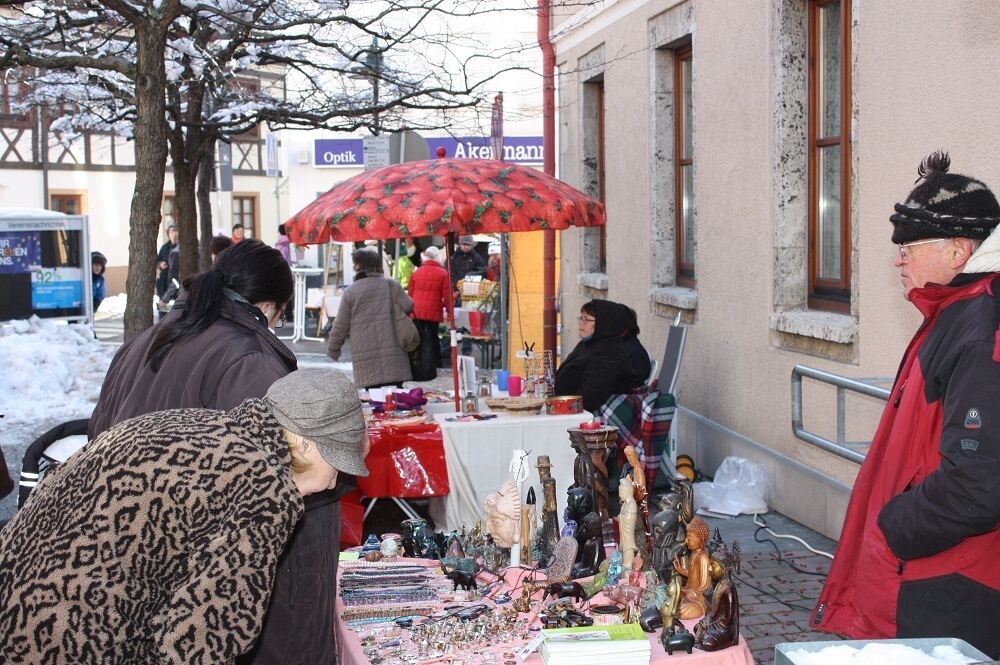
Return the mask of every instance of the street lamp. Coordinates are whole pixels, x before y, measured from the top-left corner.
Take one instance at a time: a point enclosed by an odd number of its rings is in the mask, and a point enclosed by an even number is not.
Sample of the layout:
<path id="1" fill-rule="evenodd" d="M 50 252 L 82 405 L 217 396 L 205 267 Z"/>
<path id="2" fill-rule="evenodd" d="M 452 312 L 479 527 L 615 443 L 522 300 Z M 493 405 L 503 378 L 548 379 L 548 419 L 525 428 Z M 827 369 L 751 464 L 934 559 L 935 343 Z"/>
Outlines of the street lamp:
<path id="1" fill-rule="evenodd" d="M 375 35 L 365 57 L 364 65 L 352 68 L 350 77 L 356 79 L 371 79 L 373 91 L 373 132 L 377 136 L 380 132 L 380 115 L 377 109 L 379 102 L 379 86 L 383 62 L 383 55 L 379 45 L 379 38 Z"/>

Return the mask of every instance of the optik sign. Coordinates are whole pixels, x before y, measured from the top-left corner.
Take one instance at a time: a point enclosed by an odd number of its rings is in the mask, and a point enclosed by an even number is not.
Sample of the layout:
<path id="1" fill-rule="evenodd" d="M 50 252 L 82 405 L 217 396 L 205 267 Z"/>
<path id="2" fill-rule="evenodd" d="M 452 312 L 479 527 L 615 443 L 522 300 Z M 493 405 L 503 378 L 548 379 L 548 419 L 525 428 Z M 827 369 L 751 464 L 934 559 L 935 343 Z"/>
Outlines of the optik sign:
<path id="1" fill-rule="evenodd" d="M 315 167 L 326 168 L 363 168 L 364 164 L 362 139 L 344 138 L 342 139 L 315 139 L 313 157 Z M 447 158 L 493 159 L 493 152 L 489 137 L 431 137 L 426 139 L 432 156 L 436 155 L 436 149 L 443 146 Z M 542 136 L 515 137 L 504 138 L 503 159 L 507 162 L 530 165 L 543 163 Z"/>

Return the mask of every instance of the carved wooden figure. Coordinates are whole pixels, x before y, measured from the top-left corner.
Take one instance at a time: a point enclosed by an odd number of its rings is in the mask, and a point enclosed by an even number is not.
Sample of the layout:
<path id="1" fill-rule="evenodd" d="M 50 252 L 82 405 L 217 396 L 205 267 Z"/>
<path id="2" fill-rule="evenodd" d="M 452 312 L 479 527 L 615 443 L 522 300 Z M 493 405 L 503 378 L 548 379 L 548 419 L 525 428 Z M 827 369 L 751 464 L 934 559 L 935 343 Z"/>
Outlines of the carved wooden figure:
<path id="1" fill-rule="evenodd" d="M 539 548 L 545 556 L 552 553 L 560 538 L 560 534 L 557 509 L 556 490 L 555 480 L 551 476 L 551 464 L 548 456 L 542 455 L 537 458 L 536 466 L 538 470 L 543 497 L 541 519 L 543 531 L 542 542 Z"/>
<path id="2" fill-rule="evenodd" d="M 710 557 L 705 547 L 709 537 L 709 527 L 700 517 L 694 517 L 688 525 L 687 534 L 685 544 L 691 552 L 689 564 L 685 567 L 678 558 L 674 560 L 674 570 L 687 579 L 682 591 L 682 596 L 679 613 L 680 619 L 694 619 L 699 618 L 707 612 L 707 604 L 704 594 L 711 584 L 710 569 Z"/>
<path id="3" fill-rule="evenodd" d="M 648 553 L 653 551 L 653 543 L 651 534 L 648 501 L 648 493 L 646 483 L 645 472 L 634 446 L 630 445 L 625 448 L 624 453 L 632 468 L 631 479 L 635 488 L 634 493 L 636 501 L 639 507 L 639 513 L 642 519 L 645 544 L 645 549 Z"/>

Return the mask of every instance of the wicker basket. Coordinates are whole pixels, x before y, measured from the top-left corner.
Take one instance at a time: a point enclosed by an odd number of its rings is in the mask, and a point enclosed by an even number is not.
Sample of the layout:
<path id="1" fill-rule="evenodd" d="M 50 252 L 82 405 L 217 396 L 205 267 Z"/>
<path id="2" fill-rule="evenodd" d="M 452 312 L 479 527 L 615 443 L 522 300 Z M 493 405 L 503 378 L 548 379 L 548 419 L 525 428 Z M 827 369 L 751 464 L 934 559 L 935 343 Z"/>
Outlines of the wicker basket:
<path id="1" fill-rule="evenodd" d="M 485 405 L 493 411 L 503 411 L 506 407 L 506 403 L 509 398 L 499 397 L 484 398 Z"/>
<path id="2" fill-rule="evenodd" d="M 484 302 L 488 303 L 492 301 L 498 292 L 497 283 L 492 281 L 486 280 L 475 281 L 469 280 L 461 280 L 459 289 L 461 296 L 463 307 L 480 304 Z"/>
<path id="3" fill-rule="evenodd" d="M 504 409 L 512 413 L 519 415 L 537 415 L 545 405 L 545 400 L 526 397 L 517 397 L 513 398 L 508 398 L 505 402 Z"/>

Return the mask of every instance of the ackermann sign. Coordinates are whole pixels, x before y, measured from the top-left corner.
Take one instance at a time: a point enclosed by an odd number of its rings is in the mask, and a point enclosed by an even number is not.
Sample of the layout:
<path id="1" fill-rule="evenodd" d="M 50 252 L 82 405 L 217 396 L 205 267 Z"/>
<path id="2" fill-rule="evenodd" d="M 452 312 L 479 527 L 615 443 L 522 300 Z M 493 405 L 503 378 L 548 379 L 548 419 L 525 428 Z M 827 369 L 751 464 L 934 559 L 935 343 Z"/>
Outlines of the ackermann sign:
<path id="1" fill-rule="evenodd" d="M 363 168 L 363 141 L 359 138 L 344 138 L 342 139 L 315 139 L 314 144 L 313 163 L 315 167 L 349 168 Z M 432 159 L 436 154 L 437 147 L 445 147 L 446 157 L 490 159 L 494 156 L 489 137 L 471 137 L 449 138 L 432 137 L 426 139 Z M 541 164 L 543 160 L 541 135 L 526 137 L 504 137 L 503 161 L 520 164 Z"/>

